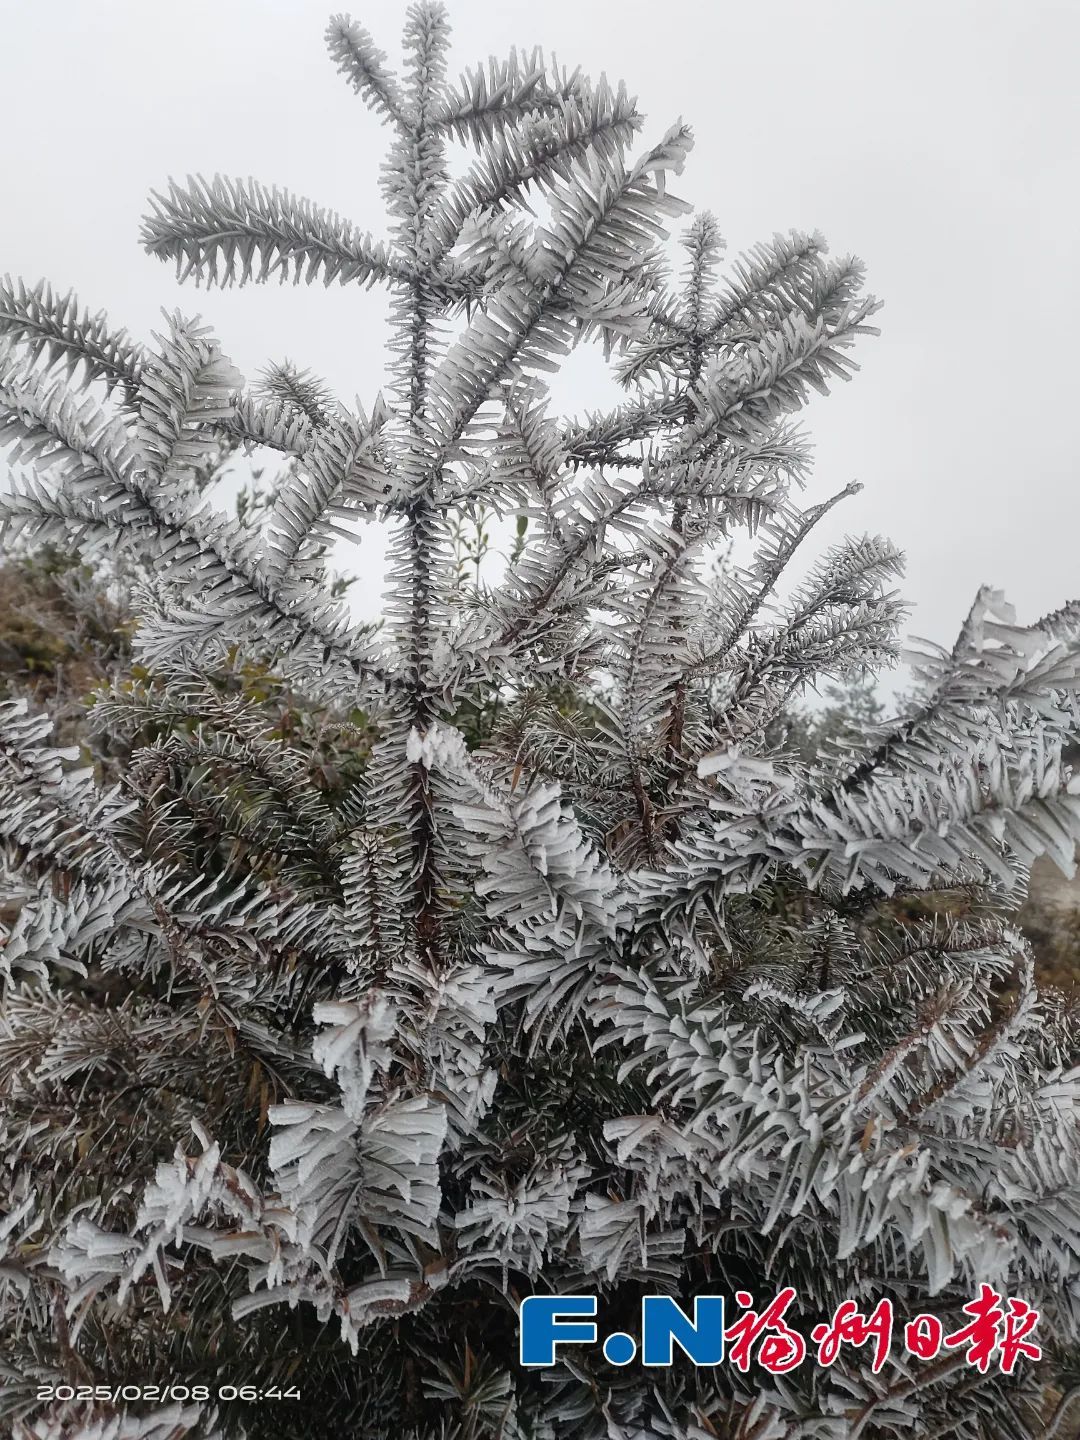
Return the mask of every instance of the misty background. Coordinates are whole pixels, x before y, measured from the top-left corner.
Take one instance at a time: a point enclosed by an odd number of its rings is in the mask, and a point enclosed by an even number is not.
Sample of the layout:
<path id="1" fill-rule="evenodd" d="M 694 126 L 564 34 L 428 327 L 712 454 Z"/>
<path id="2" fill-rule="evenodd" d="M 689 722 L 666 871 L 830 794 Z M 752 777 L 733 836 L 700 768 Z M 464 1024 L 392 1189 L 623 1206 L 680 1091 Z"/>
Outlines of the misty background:
<path id="1" fill-rule="evenodd" d="M 858 478 L 866 486 L 817 527 L 817 549 L 849 532 L 885 533 L 906 551 L 911 633 L 950 644 L 980 584 L 1001 587 L 1026 623 L 1080 593 L 1074 411 L 1080 284 L 1076 267 L 1079 5 L 1038 0 L 821 0 L 762 0 L 739 5 L 709 0 L 504 0 L 449 3 L 453 43 L 450 77 L 491 55 L 540 44 L 570 67 L 624 81 L 648 117 L 642 149 L 681 117 L 693 124 L 697 143 L 675 193 L 716 214 L 731 257 L 780 229 L 822 230 L 834 255 L 854 253 L 868 264 L 867 290 L 884 299 L 880 338 L 862 338 L 854 352 L 862 371 L 803 413 L 817 455 L 808 503 Z M 192 0 L 170 6 L 137 0 L 1 0 L 8 148 L 0 210 L 0 269 L 33 283 L 43 276 L 142 340 L 161 328 L 161 307 L 202 314 L 248 380 L 268 361 L 288 358 L 324 377 L 342 400 L 369 407 L 384 380 L 385 298 L 378 290 L 271 285 L 201 291 L 143 253 L 137 237 L 148 194 L 172 177 L 220 172 L 280 185 L 344 215 L 379 238 L 385 233 L 377 174 L 390 135 L 336 73 L 322 42 L 329 7 L 311 0 Z M 557 407 L 574 414 L 618 399 L 597 346 L 577 351 L 552 387 Z M 396 67 L 404 3 L 382 3 L 352 11 Z M 354 592 L 359 613 L 377 614 L 382 590 L 377 536 L 360 547 Z"/>

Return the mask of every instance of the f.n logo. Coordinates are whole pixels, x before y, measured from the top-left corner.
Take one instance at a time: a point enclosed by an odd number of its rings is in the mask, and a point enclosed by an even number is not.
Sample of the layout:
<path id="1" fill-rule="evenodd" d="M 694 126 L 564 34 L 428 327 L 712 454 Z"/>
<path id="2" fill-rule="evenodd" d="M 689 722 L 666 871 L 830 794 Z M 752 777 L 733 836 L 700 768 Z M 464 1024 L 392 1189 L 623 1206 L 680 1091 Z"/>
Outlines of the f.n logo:
<path id="1" fill-rule="evenodd" d="M 672 1366 L 676 1345 L 695 1366 L 713 1366 L 721 1363 L 724 1355 L 724 1303 L 721 1296 L 694 1296 L 692 1318 L 669 1295 L 644 1296 L 641 1307 L 641 1365 L 657 1367 Z M 554 1296 L 538 1295 L 526 1297 L 520 1308 L 519 1362 L 526 1367 L 543 1367 L 556 1365 L 559 1345 L 593 1345 L 597 1343 L 597 1297 L 589 1295 Z M 639 1342 L 630 1334 L 615 1332 L 605 1338 L 602 1351 L 609 1363 L 618 1366 L 630 1365 L 638 1356 Z"/>

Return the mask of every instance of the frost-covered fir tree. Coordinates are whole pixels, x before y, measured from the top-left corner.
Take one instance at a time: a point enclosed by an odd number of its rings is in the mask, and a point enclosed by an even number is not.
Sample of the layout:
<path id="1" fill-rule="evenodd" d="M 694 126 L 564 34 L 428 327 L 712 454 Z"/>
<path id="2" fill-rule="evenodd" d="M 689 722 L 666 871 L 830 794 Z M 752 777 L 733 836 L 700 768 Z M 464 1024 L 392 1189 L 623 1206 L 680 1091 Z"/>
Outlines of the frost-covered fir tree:
<path id="1" fill-rule="evenodd" d="M 45 286 L 3 288 L 0 426 L 17 479 L 0 500 L 6 536 L 145 564 L 134 675 L 97 693 L 89 721 L 131 755 L 114 787 L 50 743 L 48 721 L 16 703 L 0 708 L 0 855 L 8 921 L 0 956 L 0 1353 L 5 1421 L 25 1437 L 398 1436 L 412 1440 L 834 1440 L 850 1436 L 1036 1437 L 1068 1406 L 1080 1312 L 1077 1018 L 1033 985 L 1029 954 L 1007 917 L 1040 853 L 1072 867 L 1080 799 L 1060 756 L 1078 728 L 1080 606 L 1021 628 L 994 592 L 980 594 L 952 650 L 921 655 L 918 699 L 901 719 L 809 764 L 775 740 L 777 717 L 811 685 L 848 680 L 891 661 L 898 640 L 900 555 L 873 536 L 827 549 L 794 587 L 786 575 L 832 501 L 800 506 L 808 450 L 791 417 L 854 366 L 850 348 L 876 310 L 855 259 L 830 259 L 818 234 L 779 235 L 722 270 L 719 228 L 671 193 L 692 143 L 685 125 L 650 136 L 631 96 L 525 51 L 448 80 L 448 24 L 437 3 L 410 9 L 400 74 L 350 18 L 330 21 L 329 55 L 388 130 L 386 245 L 305 199 L 246 180 L 194 180 L 156 197 L 142 236 L 147 251 L 207 285 L 278 279 L 388 288 L 393 300 L 388 393 L 353 409 L 286 363 L 248 390 L 207 329 L 175 314 L 147 347 Z M 640 1296 L 798 1292 L 789 1320 L 807 1337 L 846 1299 L 960 1327 L 983 1281 L 1039 1307 L 1045 1359 L 981 1373 L 961 1348 L 921 1362 L 895 1342 L 880 1371 L 867 1347 L 792 1369 L 611 1366 L 598 1349 L 566 1348 L 548 1371 L 518 1366 L 517 1308 L 528 1294 L 598 1293 L 602 1331 L 636 1328 Z M 242 663 L 286 686 L 329 725 L 365 725 L 375 741 L 344 783 L 320 784 L 279 713 L 227 678 Z M 359 627 L 326 577 L 327 546 L 362 523 L 388 527 L 392 554 L 383 624 Z M 194 479 L 227 442 L 277 449 L 286 463 L 273 503 L 254 526 L 214 508 Z M 552 411 L 543 379 L 576 344 L 600 343 L 627 395 L 619 409 L 570 422 Z M 476 508 L 518 521 L 516 555 L 504 574 L 463 583 L 452 537 Z M 302 1400 L 215 1401 L 219 1384 L 301 1390 Z M 194 1388 L 159 1404 L 102 1388 L 172 1381 Z M 732 536 L 753 556 L 741 567 L 713 563 Z M 451 143 L 473 147 L 471 169 L 451 168 Z M 669 274 L 668 231 L 683 249 Z"/>

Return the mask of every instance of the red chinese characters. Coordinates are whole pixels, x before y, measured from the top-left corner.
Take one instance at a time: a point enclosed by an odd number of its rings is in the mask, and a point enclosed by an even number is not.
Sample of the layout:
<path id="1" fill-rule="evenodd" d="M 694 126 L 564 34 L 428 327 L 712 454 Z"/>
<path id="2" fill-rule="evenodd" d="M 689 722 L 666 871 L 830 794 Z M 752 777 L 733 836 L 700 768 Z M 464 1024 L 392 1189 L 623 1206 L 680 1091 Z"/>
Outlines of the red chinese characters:
<path id="1" fill-rule="evenodd" d="M 872 1371 L 877 1374 L 886 1362 L 892 1339 L 894 1319 L 892 1302 L 886 1298 L 880 1301 L 868 1318 L 860 1311 L 855 1301 L 848 1299 L 839 1304 L 830 1323 L 817 1325 L 810 1334 L 818 1346 L 817 1363 L 828 1367 L 835 1362 L 844 1343 L 859 1347 L 873 1342 Z"/>
<path id="2" fill-rule="evenodd" d="M 995 1362 L 1003 1373 L 1012 1374 L 1020 1357 L 1039 1361 L 1043 1349 L 1030 1338 L 1039 1320 L 1039 1311 L 1019 1297 L 1005 1298 L 984 1282 L 977 1297 L 962 1307 L 970 1322 L 947 1334 L 939 1316 L 921 1312 L 902 1326 L 905 1352 L 924 1361 L 932 1361 L 944 1351 L 964 1351 L 963 1360 L 985 1374 Z M 753 1297 L 746 1291 L 735 1292 L 735 1302 L 745 1310 L 724 1332 L 728 1361 L 745 1374 L 755 1362 L 771 1374 L 783 1374 L 805 1362 L 808 1349 L 805 1338 L 788 1324 L 786 1317 L 796 1299 L 796 1291 L 790 1287 L 779 1292 L 762 1312 L 753 1309 Z M 829 1322 L 817 1324 L 810 1333 L 819 1366 L 834 1365 L 845 1345 L 872 1348 L 871 1367 L 875 1375 L 883 1369 L 889 1357 L 896 1322 L 892 1300 L 882 1298 L 868 1315 L 851 1298 L 839 1302 Z"/>
<path id="3" fill-rule="evenodd" d="M 1012 1373 L 1021 1355 L 1034 1360 L 1042 1359 L 1042 1348 L 1028 1339 L 1039 1320 L 1039 1312 L 1022 1299 L 1010 1296 L 1007 1302 L 1008 1309 L 1003 1308 L 1003 1297 L 988 1284 L 982 1283 L 978 1297 L 963 1307 L 964 1313 L 973 1317 L 969 1324 L 944 1337 L 944 1347 L 949 1348 L 967 1347 L 966 1361 L 985 1374 L 997 1352 L 999 1370 L 1007 1374 Z"/>
<path id="4" fill-rule="evenodd" d="M 937 1316 L 930 1314 L 920 1314 L 905 1326 L 905 1347 L 908 1353 L 924 1360 L 933 1360 L 939 1353 L 943 1344 L 944 1330 L 942 1322 Z"/>
<path id="5" fill-rule="evenodd" d="M 748 1292 L 738 1291 L 735 1295 L 736 1303 L 745 1308 L 745 1313 L 724 1330 L 728 1360 L 745 1374 L 754 1359 L 753 1348 L 760 1340 L 760 1348 L 756 1357 L 757 1363 L 770 1373 L 781 1374 L 799 1366 L 806 1357 L 806 1343 L 802 1335 L 787 1325 L 784 1316 L 796 1297 L 796 1291 L 789 1286 L 778 1293 L 762 1313 L 752 1310 L 753 1298 Z"/>

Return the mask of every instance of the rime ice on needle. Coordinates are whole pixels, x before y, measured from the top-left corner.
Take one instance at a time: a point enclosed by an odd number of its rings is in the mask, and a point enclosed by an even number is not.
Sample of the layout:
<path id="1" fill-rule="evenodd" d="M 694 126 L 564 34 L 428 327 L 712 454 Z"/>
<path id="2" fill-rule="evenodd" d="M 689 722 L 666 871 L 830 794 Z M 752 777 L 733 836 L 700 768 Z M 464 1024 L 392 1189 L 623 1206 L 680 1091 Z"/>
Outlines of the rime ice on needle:
<path id="1" fill-rule="evenodd" d="M 354 409 L 286 362 L 247 391 L 212 334 L 177 313 L 145 348 L 45 285 L 0 289 L 0 432 L 17 479 L 0 501 L 5 536 L 136 558 L 149 578 L 135 649 L 153 678 L 99 695 L 90 719 L 131 736 L 142 775 L 167 745 L 201 775 L 238 775 L 196 815 L 186 782 L 160 792 L 154 854 L 130 783 L 108 792 L 49 746 L 47 721 L 0 705 L 0 861 L 14 905 L 0 956 L 4 1001 L 0 1038 L 0 1318 L 6 1376 L 105 1378 L 122 1351 L 140 1368 L 270 1386 L 295 1358 L 318 1395 L 327 1433 L 528 1437 L 820 1436 L 1042 1434 L 1042 1373 L 980 1376 L 954 1405 L 951 1372 L 872 1369 L 862 1352 L 764 1386 L 733 1371 L 618 1370 L 585 1356 L 542 1376 L 515 1367 L 515 1301 L 532 1290 L 595 1290 L 614 1311 L 641 1293 L 789 1286 L 825 1316 L 846 1296 L 959 1310 L 976 1280 L 999 1280 L 1037 1306 L 1063 1349 L 1076 1343 L 1079 1236 L 1076 1025 L 1060 997 L 1036 993 L 1027 950 L 1004 910 L 1040 853 L 1072 866 L 1080 804 L 1061 753 L 1077 731 L 1077 608 L 1020 628 L 994 592 L 980 594 L 952 652 L 925 651 L 910 713 L 809 766 L 778 743 L 775 722 L 809 685 L 888 665 L 897 650 L 901 556 L 876 536 L 833 545 L 793 589 L 787 571 L 832 501 L 800 505 L 809 452 L 791 417 L 854 367 L 850 349 L 876 311 L 856 259 L 830 259 L 818 234 L 779 235 L 722 270 L 719 226 L 671 193 L 692 145 L 686 125 L 649 135 L 630 95 L 524 50 L 449 82 L 444 12 L 428 2 L 409 9 L 400 77 L 357 23 L 337 16 L 327 30 L 331 58 L 388 129 L 386 245 L 309 201 L 251 181 L 189 179 L 154 197 L 144 247 L 206 285 L 285 280 L 389 287 L 393 299 L 388 394 Z M 331 803 L 244 697 L 224 705 L 212 677 L 235 654 L 268 665 L 326 712 L 363 708 L 380 738 L 347 804 Z M 362 522 L 389 526 L 393 558 L 383 627 L 356 627 L 324 576 L 329 541 Z M 210 508 L 193 477 L 227 440 L 276 448 L 290 461 L 267 513 L 253 526 Z M 550 411 L 543 378 L 575 344 L 601 343 L 627 393 L 618 409 L 569 422 Z M 499 584 L 460 585 L 451 542 L 452 522 L 473 502 L 523 520 L 520 553 Z M 157 1420 L 68 1407 L 40 1413 L 22 1379 L 5 1402 L 27 1435 L 150 1435 Z M 225 840 L 244 814 L 239 796 L 273 797 L 251 866 Z M 190 1406 L 169 1433 L 234 1433 L 240 1414 Z M 748 564 L 715 567 L 716 548 L 738 533 L 754 542 Z M 671 274 L 661 242 L 681 225 L 683 269 Z M 458 180 L 445 157 L 455 141 L 476 152 Z M 213 869 L 185 869 L 196 836 Z"/>

